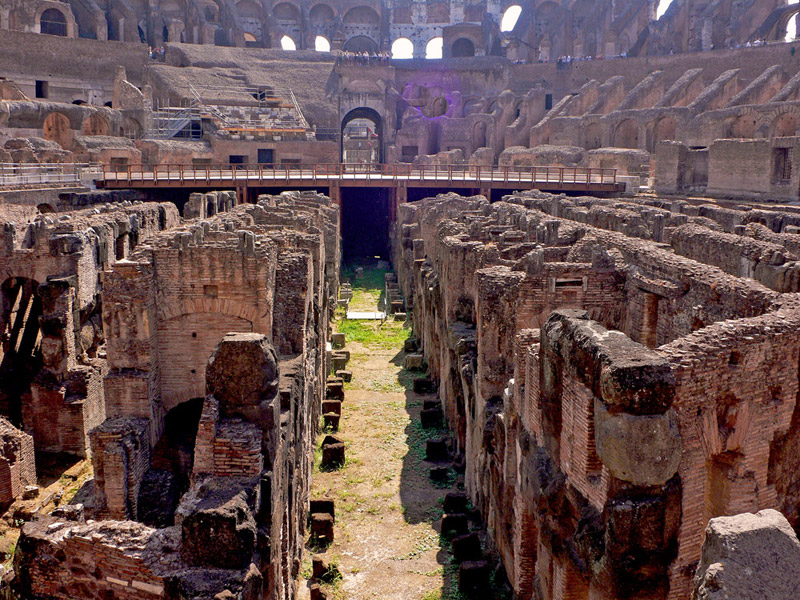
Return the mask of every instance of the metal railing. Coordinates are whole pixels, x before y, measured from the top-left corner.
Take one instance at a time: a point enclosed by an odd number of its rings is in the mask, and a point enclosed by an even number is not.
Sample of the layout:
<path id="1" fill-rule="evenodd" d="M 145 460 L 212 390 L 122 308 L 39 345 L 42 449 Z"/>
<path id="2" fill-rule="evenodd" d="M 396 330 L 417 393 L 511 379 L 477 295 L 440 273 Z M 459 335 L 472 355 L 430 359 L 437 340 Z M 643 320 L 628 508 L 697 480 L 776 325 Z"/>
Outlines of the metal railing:
<path id="1" fill-rule="evenodd" d="M 41 164 L 19 163 L 0 163 L 0 187 L 5 187 L 35 185 L 79 183 L 91 179 L 98 179 L 103 173 L 103 168 L 100 164 L 80 163 L 53 163 Z"/>
<path id="2" fill-rule="evenodd" d="M 398 162 L 398 164 L 289 164 L 282 165 L 214 164 L 198 166 L 184 165 L 132 165 L 113 167 L 104 165 L 102 175 L 104 181 L 118 184 L 210 184 L 222 182 L 240 182 L 244 184 L 271 181 L 279 182 L 300 180 L 313 182 L 330 180 L 353 181 L 424 181 L 440 184 L 465 182 L 498 186 L 505 184 L 554 184 L 560 187 L 576 186 L 617 185 L 617 170 L 609 168 L 557 167 L 487 167 L 464 165 L 449 165 L 415 166 Z"/>

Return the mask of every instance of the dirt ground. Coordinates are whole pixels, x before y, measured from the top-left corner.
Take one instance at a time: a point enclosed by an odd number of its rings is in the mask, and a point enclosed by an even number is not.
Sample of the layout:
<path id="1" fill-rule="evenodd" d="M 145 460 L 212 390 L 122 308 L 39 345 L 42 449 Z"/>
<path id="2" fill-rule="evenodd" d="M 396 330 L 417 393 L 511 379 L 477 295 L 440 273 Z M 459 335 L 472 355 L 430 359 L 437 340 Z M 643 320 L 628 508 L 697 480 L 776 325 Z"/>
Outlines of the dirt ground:
<path id="1" fill-rule="evenodd" d="M 347 368 L 353 372 L 353 382 L 347 385 L 339 436 L 346 442 L 346 465 L 338 471 L 322 472 L 316 467 L 312 484 L 312 499 L 330 495 L 336 502 L 335 541 L 324 554 L 328 561 L 337 565 L 342 577 L 328 588 L 329 598 L 355 600 L 457 600 L 460 596 L 455 590 L 456 567 L 451 561 L 446 542 L 440 541 L 439 530 L 444 495 L 455 488 L 456 476 L 453 472 L 448 487 L 433 483 L 428 476 L 432 464 L 424 460 L 426 440 L 442 433 L 423 429 L 418 420 L 424 397 L 412 392 L 413 379 L 423 374 L 403 370 L 402 346 L 389 350 L 383 340 L 396 338 L 405 325 L 389 321 L 381 328 L 387 333 L 384 339 L 372 338 L 369 343 L 347 342 L 352 358 Z M 303 573 L 309 575 L 312 550 L 305 555 Z M 309 598 L 305 580 L 301 581 L 301 599 Z"/>

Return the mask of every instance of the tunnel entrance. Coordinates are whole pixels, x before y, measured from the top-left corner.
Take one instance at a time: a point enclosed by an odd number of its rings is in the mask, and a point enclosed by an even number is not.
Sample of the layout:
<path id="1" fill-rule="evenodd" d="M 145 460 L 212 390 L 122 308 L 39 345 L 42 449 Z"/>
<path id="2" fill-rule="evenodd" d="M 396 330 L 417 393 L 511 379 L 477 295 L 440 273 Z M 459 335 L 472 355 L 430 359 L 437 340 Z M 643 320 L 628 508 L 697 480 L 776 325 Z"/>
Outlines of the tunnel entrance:
<path id="1" fill-rule="evenodd" d="M 180 497 L 188 491 L 193 468 L 194 450 L 204 399 L 194 398 L 178 405 L 169 411 L 165 418 L 164 433 L 154 449 L 151 465 L 141 484 L 138 500 L 138 517 L 141 522 L 154 527 L 168 527 L 174 523 L 174 516 Z"/>
<path id="2" fill-rule="evenodd" d="M 390 211 L 389 200 L 390 190 L 386 188 L 341 188 L 341 224 L 343 261 L 349 262 L 365 258 L 379 257 L 386 260 L 390 258 L 389 241 Z"/>
<path id="3" fill-rule="evenodd" d="M 378 112 L 371 108 L 361 107 L 350 111 L 342 121 L 341 136 L 341 162 L 347 164 L 378 164 L 383 161 L 382 142 L 383 121 Z"/>
<path id="4" fill-rule="evenodd" d="M 31 382 L 42 367 L 41 336 L 39 319 L 42 314 L 42 302 L 36 292 L 39 284 L 35 280 L 23 277 L 13 277 L 6 280 L 0 288 L 0 334 L 2 343 L 0 350 L 0 413 L 6 415 L 15 426 L 22 427 L 21 397 L 30 389 Z"/>

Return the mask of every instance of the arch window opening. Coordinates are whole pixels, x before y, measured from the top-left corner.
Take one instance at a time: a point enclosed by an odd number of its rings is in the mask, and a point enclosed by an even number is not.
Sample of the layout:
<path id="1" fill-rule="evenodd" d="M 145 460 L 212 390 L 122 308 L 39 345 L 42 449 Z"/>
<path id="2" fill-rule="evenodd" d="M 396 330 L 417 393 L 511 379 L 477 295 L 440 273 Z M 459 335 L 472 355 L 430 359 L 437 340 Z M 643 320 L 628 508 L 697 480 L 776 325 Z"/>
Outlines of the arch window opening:
<path id="1" fill-rule="evenodd" d="M 521 14 L 522 10 L 521 6 L 517 5 L 513 5 L 507 9 L 502 18 L 501 23 L 501 32 L 511 32 L 516 26 Z"/>
<path id="2" fill-rule="evenodd" d="M 315 50 L 318 52 L 331 52 L 331 46 L 330 42 L 326 37 L 318 35 L 315 39 Z"/>
<path id="3" fill-rule="evenodd" d="M 667 11 L 674 1 L 675 0 L 660 0 L 656 12 L 656 20 L 659 20 Z"/>
<path id="4" fill-rule="evenodd" d="M 392 59 L 412 59 L 413 57 L 414 49 L 413 42 L 407 38 L 398 38 L 392 45 Z"/>
<path id="5" fill-rule="evenodd" d="M 342 122 L 341 143 L 342 163 L 366 165 L 371 164 L 380 164 L 382 157 L 382 120 L 379 114 L 372 108 L 362 107 L 349 112 Z"/>
<path id="6" fill-rule="evenodd" d="M 67 37 L 67 24 L 65 16 L 60 10 L 52 8 L 44 11 L 42 14 L 40 21 L 40 30 L 42 34 L 54 35 L 63 37 Z"/>
<path id="7" fill-rule="evenodd" d="M 785 38 L 784 36 L 784 41 L 788 43 L 796 41 L 798 36 L 797 28 L 798 20 L 800 14 L 797 13 L 791 16 L 787 24 Z M 799 0 L 794 2 L 790 2 L 790 4 L 798 4 Z"/>
<path id="8" fill-rule="evenodd" d="M 296 51 L 297 47 L 295 42 L 290 36 L 284 35 L 281 39 L 281 48 L 286 51 Z"/>
<path id="9" fill-rule="evenodd" d="M 471 57 L 475 56 L 475 45 L 469 38 L 458 38 L 453 44 L 451 52 L 452 57 Z"/>
<path id="10" fill-rule="evenodd" d="M 426 59 L 439 59 L 443 58 L 443 37 L 439 36 L 434 38 L 429 41 L 426 47 Z"/>

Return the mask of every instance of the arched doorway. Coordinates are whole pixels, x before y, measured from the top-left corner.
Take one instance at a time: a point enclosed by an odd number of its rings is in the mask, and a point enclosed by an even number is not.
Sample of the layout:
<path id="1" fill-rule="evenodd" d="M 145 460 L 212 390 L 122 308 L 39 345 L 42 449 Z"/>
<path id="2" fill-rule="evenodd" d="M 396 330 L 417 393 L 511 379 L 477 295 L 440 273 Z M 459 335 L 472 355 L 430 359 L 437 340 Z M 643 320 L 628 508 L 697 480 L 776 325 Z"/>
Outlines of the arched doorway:
<path id="1" fill-rule="evenodd" d="M 343 46 L 343 50 L 346 52 L 355 53 L 366 53 L 371 55 L 378 53 L 378 45 L 372 38 L 362 35 L 353 37 L 347 40 Z"/>
<path id="2" fill-rule="evenodd" d="M 40 33 L 45 34 L 66 37 L 68 32 L 67 29 L 67 21 L 64 13 L 59 10 L 51 7 L 43 12 L 40 19 Z"/>
<path id="3" fill-rule="evenodd" d="M 619 124 L 616 130 L 614 145 L 620 148 L 639 149 L 639 131 L 637 122 L 631 119 L 627 119 Z"/>
<path id="4" fill-rule="evenodd" d="M 475 57 L 475 46 L 471 39 L 465 38 L 459 38 L 452 44 L 451 57 Z"/>
<path id="5" fill-rule="evenodd" d="M 378 112 L 371 108 L 361 107 L 349 112 L 342 121 L 341 136 L 341 162 L 352 164 L 378 164 L 383 162 L 383 121 Z"/>

